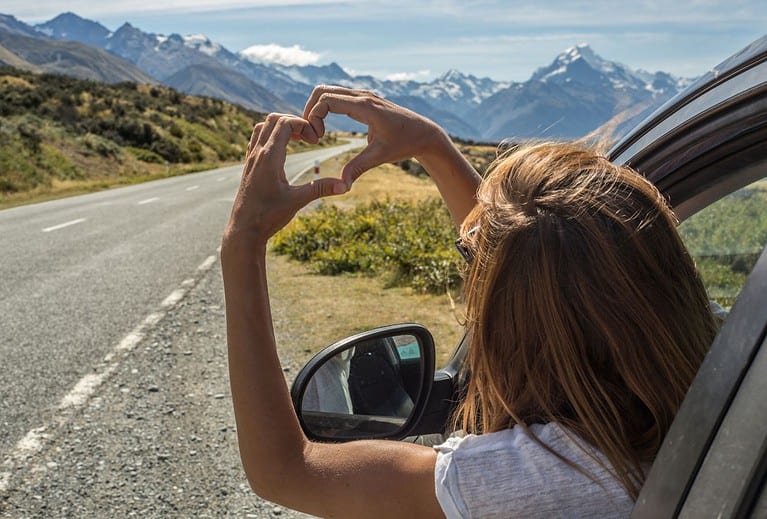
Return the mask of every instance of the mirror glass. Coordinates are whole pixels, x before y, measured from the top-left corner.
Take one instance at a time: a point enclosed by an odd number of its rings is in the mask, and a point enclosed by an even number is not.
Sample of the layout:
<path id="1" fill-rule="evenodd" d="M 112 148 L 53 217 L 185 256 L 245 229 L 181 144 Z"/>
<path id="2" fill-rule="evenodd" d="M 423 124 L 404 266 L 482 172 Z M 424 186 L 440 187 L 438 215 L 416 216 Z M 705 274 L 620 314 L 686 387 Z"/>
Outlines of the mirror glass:
<path id="1" fill-rule="evenodd" d="M 423 348 L 415 335 L 393 335 L 355 342 L 326 360 L 309 379 L 302 397 L 300 408 L 304 424 L 315 435 L 331 439 L 370 437 L 394 433 L 403 427 L 412 414 L 419 395 L 424 375 Z"/>

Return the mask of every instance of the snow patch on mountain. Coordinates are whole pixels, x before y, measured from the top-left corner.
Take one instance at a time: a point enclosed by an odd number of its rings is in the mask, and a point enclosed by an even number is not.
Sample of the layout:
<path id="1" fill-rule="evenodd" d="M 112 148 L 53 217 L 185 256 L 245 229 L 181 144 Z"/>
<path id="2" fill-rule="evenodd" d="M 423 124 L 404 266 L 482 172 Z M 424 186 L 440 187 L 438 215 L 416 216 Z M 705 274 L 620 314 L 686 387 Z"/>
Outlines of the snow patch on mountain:
<path id="1" fill-rule="evenodd" d="M 198 33 L 184 36 L 183 38 L 184 44 L 188 47 L 193 48 L 209 56 L 214 56 L 223 49 L 220 44 L 214 43 L 206 36 Z"/>

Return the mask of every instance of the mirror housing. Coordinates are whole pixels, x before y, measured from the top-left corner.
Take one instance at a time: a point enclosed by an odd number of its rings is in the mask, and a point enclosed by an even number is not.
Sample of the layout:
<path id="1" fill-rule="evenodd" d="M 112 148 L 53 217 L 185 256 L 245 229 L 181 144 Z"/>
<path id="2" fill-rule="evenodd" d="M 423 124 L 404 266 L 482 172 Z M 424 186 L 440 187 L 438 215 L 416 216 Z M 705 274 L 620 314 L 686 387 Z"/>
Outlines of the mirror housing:
<path id="1" fill-rule="evenodd" d="M 332 344 L 314 356 L 298 374 L 291 388 L 291 396 L 301 427 L 309 439 L 330 442 L 339 442 L 363 439 L 401 439 L 411 435 L 416 428 L 427 406 L 434 378 L 434 341 L 429 331 L 420 324 L 407 323 L 382 327 L 360 333 Z"/>

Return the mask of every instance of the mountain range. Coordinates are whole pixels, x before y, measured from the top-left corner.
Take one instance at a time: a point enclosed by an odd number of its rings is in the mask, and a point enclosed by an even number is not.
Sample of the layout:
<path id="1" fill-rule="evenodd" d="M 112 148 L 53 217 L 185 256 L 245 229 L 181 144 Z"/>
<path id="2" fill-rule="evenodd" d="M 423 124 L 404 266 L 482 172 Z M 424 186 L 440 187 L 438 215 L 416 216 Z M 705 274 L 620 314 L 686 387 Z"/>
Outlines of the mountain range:
<path id="1" fill-rule="evenodd" d="M 110 82 L 160 83 L 188 93 L 219 98 L 262 112 L 300 112 L 314 85 L 322 83 L 367 89 L 435 120 L 452 135 L 472 140 L 495 141 L 505 138 L 580 138 L 608 124 L 613 136 L 637 117 L 659 106 L 692 81 L 663 72 L 649 73 L 601 58 L 586 43 L 571 47 L 534 73 L 528 81 L 512 83 L 477 77 L 452 70 L 429 82 L 383 80 L 370 76 L 352 76 L 336 63 L 323 66 L 288 66 L 255 62 L 247 53 L 234 53 L 201 34 L 183 36 L 146 33 L 126 22 L 113 32 L 99 23 L 65 12 L 45 23 L 30 26 L 9 15 L 0 15 L 0 63 L 31 70 L 51 72 Z M 328 124 L 336 129 L 359 130 L 365 128 L 345 118 L 332 118 Z"/>

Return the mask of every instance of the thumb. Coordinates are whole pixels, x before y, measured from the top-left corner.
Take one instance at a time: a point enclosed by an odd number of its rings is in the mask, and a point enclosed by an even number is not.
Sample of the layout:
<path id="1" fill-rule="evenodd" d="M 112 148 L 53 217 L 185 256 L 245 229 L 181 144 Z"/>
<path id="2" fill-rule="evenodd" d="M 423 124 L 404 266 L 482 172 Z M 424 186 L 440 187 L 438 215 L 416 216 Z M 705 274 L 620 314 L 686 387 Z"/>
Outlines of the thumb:
<path id="1" fill-rule="evenodd" d="M 348 162 L 342 169 L 341 178 L 349 189 L 353 182 L 357 180 L 363 173 L 379 165 L 384 162 L 380 157 L 375 148 L 368 146 Z"/>
<path id="2" fill-rule="evenodd" d="M 330 196 L 340 195 L 346 193 L 348 189 L 347 185 L 341 179 L 335 178 L 321 178 L 308 183 L 295 187 L 299 201 L 302 207 L 317 199 Z"/>

